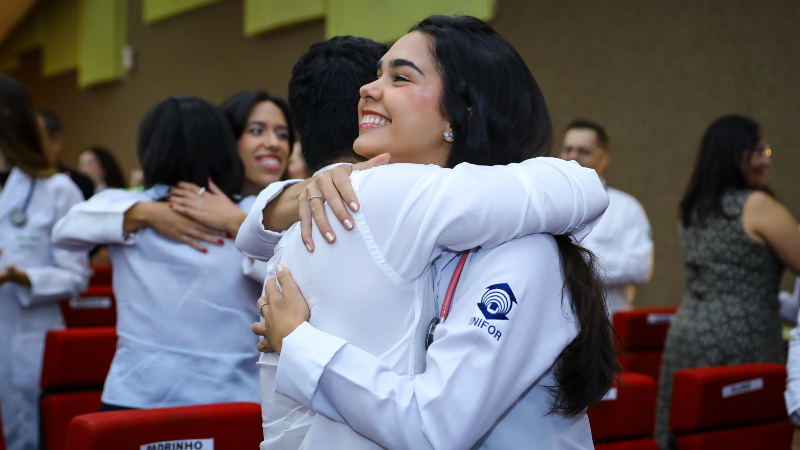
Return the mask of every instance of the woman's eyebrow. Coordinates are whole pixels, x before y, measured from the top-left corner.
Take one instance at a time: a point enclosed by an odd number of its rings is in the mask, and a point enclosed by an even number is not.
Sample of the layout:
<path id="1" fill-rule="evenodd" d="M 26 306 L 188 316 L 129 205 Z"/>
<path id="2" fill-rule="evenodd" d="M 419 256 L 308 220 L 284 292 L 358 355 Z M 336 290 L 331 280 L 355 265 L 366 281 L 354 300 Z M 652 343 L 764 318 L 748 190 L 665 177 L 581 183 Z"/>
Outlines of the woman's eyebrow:
<path id="1" fill-rule="evenodd" d="M 256 125 L 264 127 L 268 126 L 267 125 L 267 123 L 263 121 L 259 121 L 255 120 L 253 121 L 251 121 L 247 122 L 246 126 Z"/>
<path id="2" fill-rule="evenodd" d="M 415 70 L 425 78 L 425 75 L 413 62 L 405 59 L 394 59 L 389 62 L 389 68 L 395 68 L 403 66 L 409 67 Z M 377 69 L 381 71 L 383 62 L 381 59 L 377 64 Z"/>

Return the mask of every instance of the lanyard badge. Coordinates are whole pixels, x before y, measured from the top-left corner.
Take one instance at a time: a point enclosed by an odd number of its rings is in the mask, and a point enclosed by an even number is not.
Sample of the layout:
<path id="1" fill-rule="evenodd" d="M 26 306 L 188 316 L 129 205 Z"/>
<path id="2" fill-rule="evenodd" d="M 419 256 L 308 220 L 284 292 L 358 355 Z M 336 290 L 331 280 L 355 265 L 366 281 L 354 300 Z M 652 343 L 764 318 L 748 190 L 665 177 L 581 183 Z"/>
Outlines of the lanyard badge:
<path id="1" fill-rule="evenodd" d="M 435 328 L 438 324 L 443 323 L 449 314 L 452 299 L 468 256 L 469 250 L 463 252 L 458 262 L 455 270 L 448 286 L 445 297 L 443 301 L 440 315 L 432 319 L 429 325 L 426 338 L 425 347 L 426 351 L 434 339 Z"/>

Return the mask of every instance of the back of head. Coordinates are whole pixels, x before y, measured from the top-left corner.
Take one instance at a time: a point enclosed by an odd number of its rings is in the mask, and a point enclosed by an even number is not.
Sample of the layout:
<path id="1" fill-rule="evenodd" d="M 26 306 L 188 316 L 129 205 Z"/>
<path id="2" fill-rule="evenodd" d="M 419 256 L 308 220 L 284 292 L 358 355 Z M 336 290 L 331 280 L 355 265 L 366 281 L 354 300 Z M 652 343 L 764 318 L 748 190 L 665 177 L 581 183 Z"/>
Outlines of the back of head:
<path id="1" fill-rule="evenodd" d="M 149 188 L 156 184 L 173 185 L 181 181 L 190 182 L 202 187 L 207 187 L 209 177 L 228 196 L 238 194 L 242 187 L 243 169 L 232 130 L 223 112 L 213 104 L 197 97 L 174 96 L 155 105 L 144 117 L 139 127 L 137 152 L 144 176 L 145 187 Z"/>
<path id="2" fill-rule="evenodd" d="M 126 187 L 122 171 L 116 159 L 110 151 L 103 147 L 97 146 L 92 146 L 86 149 L 90 151 L 94 154 L 103 170 L 105 184 L 110 188 L 122 188 Z"/>
<path id="3" fill-rule="evenodd" d="M 360 87 L 375 80 L 377 63 L 388 50 L 388 46 L 367 39 L 350 36 L 339 36 L 312 45 L 294 66 L 289 86 L 289 102 L 293 123 L 299 132 L 303 155 L 309 169 L 313 172 L 340 159 L 356 159 L 357 155 L 351 149 L 359 133 L 358 108 Z"/>
<path id="4" fill-rule="evenodd" d="M 246 90 L 233 95 L 222 103 L 221 107 L 228 119 L 232 128 L 234 134 L 237 140 L 243 134 L 253 109 L 260 103 L 267 101 L 271 102 L 277 106 L 283 114 L 287 122 L 289 148 L 291 149 L 296 139 L 295 130 L 291 122 L 289 112 L 289 107 L 286 101 L 277 97 L 272 96 L 263 91 L 257 90 Z"/>
<path id="5" fill-rule="evenodd" d="M 410 29 L 431 36 L 433 42 L 431 51 L 443 85 L 442 108 L 453 130 L 454 138 L 447 166 L 452 167 L 462 162 L 484 165 L 507 164 L 550 154 L 553 141 L 552 124 L 543 94 L 523 59 L 514 48 L 483 21 L 471 16 L 431 16 Z"/>
<path id="6" fill-rule="evenodd" d="M 55 168 L 48 159 L 43 149 L 42 136 L 36 119 L 35 110 L 28 94 L 24 87 L 15 79 L 9 76 L 0 74 L 0 149 L 10 164 L 18 166 L 22 171 L 31 176 L 49 176 L 56 172 Z"/>
<path id="7" fill-rule="evenodd" d="M 754 150 L 761 140 L 761 128 L 753 119 L 738 115 L 728 115 L 715 120 L 704 133 L 700 144 L 694 169 L 681 202 L 680 211 L 683 227 L 689 227 L 695 219 L 702 220 L 721 207 L 720 198 L 726 190 L 749 188 L 742 169 L 742 163 L 745 153 Z"/>

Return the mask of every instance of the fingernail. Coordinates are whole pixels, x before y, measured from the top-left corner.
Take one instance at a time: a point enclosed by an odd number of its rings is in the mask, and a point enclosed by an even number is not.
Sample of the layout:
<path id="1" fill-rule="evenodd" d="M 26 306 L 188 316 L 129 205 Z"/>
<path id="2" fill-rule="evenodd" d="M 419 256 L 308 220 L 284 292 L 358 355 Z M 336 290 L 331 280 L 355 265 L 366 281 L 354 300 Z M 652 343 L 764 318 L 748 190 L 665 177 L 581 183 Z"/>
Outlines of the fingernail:
<path id="1" fill-rule="evenodd" d="M 351 202 L 350 204 L 351 210 L 355 212 L 358 211 L 359 207 L 355 202 Z"/>
<path id="2" fill-rule="evenodd" d="M 277 273 L 281 273 L 285 268 L 283 265 L 279 264 L 276 267 L 276 271 Z"/>
<path id="3" fill-rule="evenodd" d="M 326 232 L 328 233 L 325 233 L 325 237 L 328 242 L 333 242 L 334 237 L 333 236 L 330 232 Z"/>
<path id="4" fill-rule="evenodd" d="M 207 253 L 209 251 L 205 248 L 203 248 L 202 251 L 203 253 Z"/>
<path id="5" fill-rule="evenodd" d="M 174 205 L 170 203 L 169 206 L 171 209 L 174 209 Z"/>
<path id="6" fill-rule="evenodd" d="M 305 244 L 306 247 L 309 252 L 313 252 L 313 249 L 310 244 Z"/>
<path id="7" fill-rule="evenodd" d="M 171 199 L 171 195 L 168 195 L 167 198 L 167 200 L 170 200 Z"/>
<path id="8" fill-rule="evenodd" d="M 218 241 L 219 245 L 223 245 L 224 243 L 225 242 L 221 239 L 218 239 Z"/>
<path id="9" fill-rule="evenodd" d="M 344 221 L 345 228 L 349 230 L 353 228 L 353 225 L 350 220 L 346 219 Z"/>
<path id="10" fill-rule="evenodd" d="M 227 234 L 226 232 L 227 237 L 232 239 L 233 237 L 233 235 L 232 234 L 228 232 Z"/>

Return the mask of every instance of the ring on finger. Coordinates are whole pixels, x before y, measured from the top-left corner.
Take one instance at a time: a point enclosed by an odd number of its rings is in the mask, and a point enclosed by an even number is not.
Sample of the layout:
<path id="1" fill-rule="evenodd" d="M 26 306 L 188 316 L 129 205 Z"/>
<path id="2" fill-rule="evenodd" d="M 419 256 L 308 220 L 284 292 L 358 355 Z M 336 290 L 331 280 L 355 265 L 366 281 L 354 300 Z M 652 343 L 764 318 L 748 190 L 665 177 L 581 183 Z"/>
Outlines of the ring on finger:
<path id="1" fill-rule="evenodd" d="M 259 314 L 263 317 L 263 313 L 262 310 L 264 306 L 268 306 L 269 304 L 268 300 L 267 302 L 262 303 L 259 307 L 258 305 L 258 310 Z"/>
<path id="2" fill-rule="evenodd" d="M 197 195 L 199 197 L 203 195 L 206 191 L 206 189 L 205 187 L 201 187 L 198 192 Z"/>
<path id="3" fill-rule="evenodd" d="M 315 195 L 316 196 L 311 196 L 307 197 L 307 201 L 310 206 L 310 202 L 314 199 L 319 199 L 323 201 L 324 204 L 325 200 L 323 196 Z"/>

